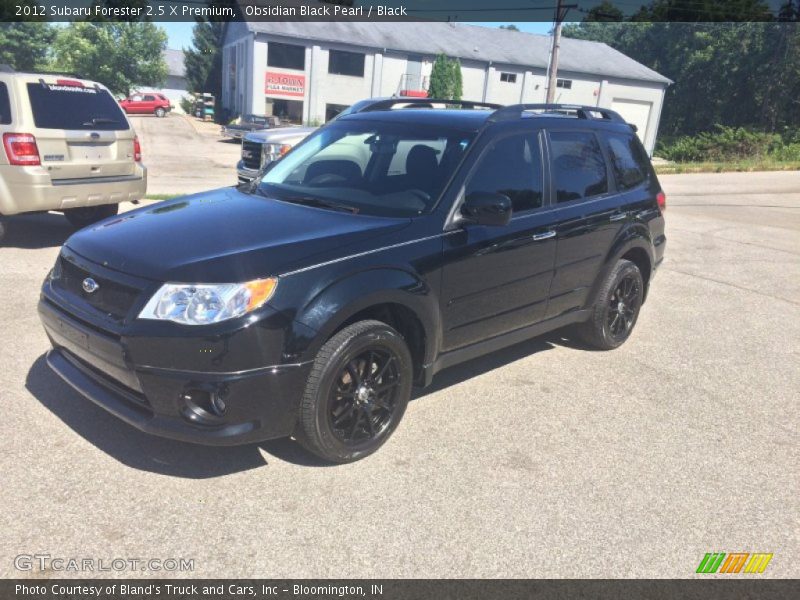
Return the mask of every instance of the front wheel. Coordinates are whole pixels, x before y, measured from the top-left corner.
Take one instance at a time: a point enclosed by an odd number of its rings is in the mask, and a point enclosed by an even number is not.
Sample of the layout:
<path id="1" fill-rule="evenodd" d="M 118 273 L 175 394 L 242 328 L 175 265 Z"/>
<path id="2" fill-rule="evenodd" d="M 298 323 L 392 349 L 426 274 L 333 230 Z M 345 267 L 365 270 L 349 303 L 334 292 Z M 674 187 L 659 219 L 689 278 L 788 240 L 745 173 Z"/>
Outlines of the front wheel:
<path id="1" fill-rule="evenodd" d="M 603 282 L 598 294 L 596 303 L 592 309 L 591 318 L 577 327 L 577 333 L 588 344 L 598 349 L 607 350 L 616 348 L 623 344 L 629 337 L 637 320 L 644 296 L 644 281 L 640 271 L 636 264 L 627 260 L 619 260 Z"/>
<path id="2" fill-rule="evenodd" d="M 67 219 L 75 228 L 79 229 L 87 226 L 117 214 L 119 209 L 118 204 L 110 204 L 108 205 L 102 205 L 87 207 L 74 208 L 64 210 L 64 214 Z"/>
<path id="3" fill-rule="evenodd" d="M 363 458 L 376 451 L 392 435 L 403 415 L 410 397 L 413 372 L 411 355 L 402 336 L 391 327 L 379 321 L 368 320 L 358 322 L 343 329 L 324 344 L 316 357 L 301 404 L 296 438 L 308 451 L 329 462 L 346 463 Z"/>
<path id="4" fill-rule="evenodd" d="M 164 108 L 158 107 L 155 111 L 155 116 L 159 118 L 163 118 L 166 114 L 166 112 Z"/>

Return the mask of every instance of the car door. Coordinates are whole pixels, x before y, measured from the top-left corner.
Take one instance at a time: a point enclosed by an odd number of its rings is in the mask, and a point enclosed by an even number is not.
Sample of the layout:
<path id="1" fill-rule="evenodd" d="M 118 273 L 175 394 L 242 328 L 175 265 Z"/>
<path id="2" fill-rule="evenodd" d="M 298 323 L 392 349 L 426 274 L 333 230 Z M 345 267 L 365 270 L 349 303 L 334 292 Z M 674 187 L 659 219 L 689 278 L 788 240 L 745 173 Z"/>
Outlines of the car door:
<path id="1" fill-rule="evenodd" d="M 128 100 L 125 108 L 128 113 L 133 114 L 142 114 L 142 105 L 143 99 L 142 95 L 134 94 Z"/>
<path id="2" fill-rule="evenodd" d="M 443 350 L 451 350 L 535 323 L 544 318 L 555 257 L 555 234 L 545 195 L 547 180 L 542 161 L 542 138 L 536 129 L 520 132 L 512 132 L 496 139 L 484 146 L 465 181 L 463 198 L 472 192 L 489 192 L 505 194 L 512 200 L 513 214 L 509 225 L 496 227 L 467 225 L 445 236 L 441 295 L 443 326 Z"/>
<path id="3" fill-rule="evenodd" d="M 156 96 L 147 94 L 149 95 L 144 95 L 142 105 L 142 113 L 147 114 L 153 113 L 157 106 L 158 100 Z"/>
<path id="4" fill-rule="evenodd" d="M 547 313 L 548 319 L 584 307 L 592 287 L 604 264 L 608 252 L 628 215 L 620 209 L 619 199 L 597 132 L 589 130 L 563 129 L 550 129 L 547 134 L 552 186 L 552 197 L 555 208 L 557 243 L 557 254 Z"/>

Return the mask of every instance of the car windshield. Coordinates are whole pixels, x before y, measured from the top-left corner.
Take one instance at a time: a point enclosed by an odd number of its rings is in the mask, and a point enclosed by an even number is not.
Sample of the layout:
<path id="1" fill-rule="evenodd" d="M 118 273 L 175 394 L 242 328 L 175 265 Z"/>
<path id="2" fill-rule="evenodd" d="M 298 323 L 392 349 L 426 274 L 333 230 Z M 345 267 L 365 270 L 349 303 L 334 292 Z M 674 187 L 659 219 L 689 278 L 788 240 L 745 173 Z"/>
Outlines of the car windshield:
<path id="1" fill-rule="evenodd" d="M 284 200 L 348 210 L 353 213 L 394 217 L 416 216 L 429 210 L 434 206 L 475 134 L 471 132 L 405 123 L 341 121 L 322 128 L 268 170 L 257 185 L 258 192 Z"/>

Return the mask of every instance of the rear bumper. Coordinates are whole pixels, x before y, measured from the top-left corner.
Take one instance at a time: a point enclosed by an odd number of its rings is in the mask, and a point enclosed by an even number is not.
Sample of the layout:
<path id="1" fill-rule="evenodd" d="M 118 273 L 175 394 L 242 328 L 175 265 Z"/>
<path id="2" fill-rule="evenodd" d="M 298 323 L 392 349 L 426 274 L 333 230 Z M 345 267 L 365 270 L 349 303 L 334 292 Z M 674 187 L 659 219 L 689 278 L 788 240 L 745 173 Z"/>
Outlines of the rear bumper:
<path id="1" fill-rule="evenodd" d="M 133 175 L 114 177 L 101 177 L 76 180 L 52 179 L 50 173 L 43 167 L 23 167 L 4 165 L 0 166 L 0 214 L 9 215 L 26 212 L 57 210 L 63 210 L 71 208 L 111 204 L 140 199 L 145 196 L 147 184 L 147 168 L 137 162 Z"/>
<path id="2" fill-rule="evenodd" d="M 299 403 L 312 363 L 268 366 L 237 372 L 203 372 L 159 368 L 134 364 L 131 360 L 127 340 L 109 335 L 73 318 L 43 299 L 39 304 L 39 314 L 53 348 L 47 355 L 47 362 L 51 369 L 80 394 L 137 429 L 147 433 L 191 443 L 222 446 L 245 444 L 290 435 L 294 429 Z M 226 411 L 216 416 L 210 408 L 215 398 L 223 401 Z M 139 338 L 136 343 L 140 350 L 148 342 Z"/>

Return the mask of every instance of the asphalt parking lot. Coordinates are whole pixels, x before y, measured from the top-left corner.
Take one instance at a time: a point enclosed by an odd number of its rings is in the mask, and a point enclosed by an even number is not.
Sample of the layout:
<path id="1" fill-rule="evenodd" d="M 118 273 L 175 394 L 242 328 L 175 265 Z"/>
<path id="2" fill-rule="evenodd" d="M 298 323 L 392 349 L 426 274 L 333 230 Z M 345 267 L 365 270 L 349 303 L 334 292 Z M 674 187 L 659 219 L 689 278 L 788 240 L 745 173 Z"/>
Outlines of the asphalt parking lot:
<path id="1" fill-rule="evenodd" d="M 79 573 L 22 573 L 13 568 L 16 555 L 42 553 L 58 557 L 194 559 L 196 577 L 691 577 L 705 552 L 774 552 L 765 577 L 798 577 L 800 478 L 798 428 L 800 341 L 800 172 L 662 176 L 668 198 L 666 263 L 656 276 L 632 340 L 610 353 L 588 351 L 556 333 L 441 372 L 430 389 L 417 394 L 396 434 L 377 455 L 352 465 L 320 466 L 288 440 L 235 448 L 208 448 L 153 438 L 134 430 L 76 394 L 48 370 L 43 359 L 49 345 L 36 316 L 38 288 L 70 231 L 61 215 L 41 215 L 17 218 L 0 255 L 0 426 L 2 481 L 0 492 L 0 576 L 46 577 Z M 163 177 L 189 177 L 186 167 L 151 164 L 151 186 L 172 184 Z M 145 154 L 164 140 L 149 141 L 144 129 Z M 210 150 L 191 151 L 208 162 Z M 153 575 L 149 573 L 111 573 L 104 576 Z"/>

